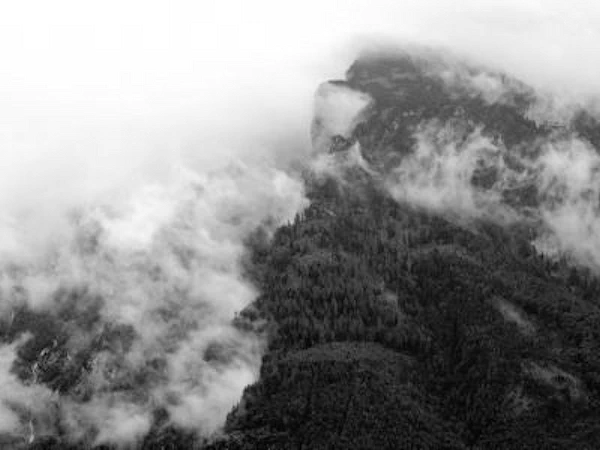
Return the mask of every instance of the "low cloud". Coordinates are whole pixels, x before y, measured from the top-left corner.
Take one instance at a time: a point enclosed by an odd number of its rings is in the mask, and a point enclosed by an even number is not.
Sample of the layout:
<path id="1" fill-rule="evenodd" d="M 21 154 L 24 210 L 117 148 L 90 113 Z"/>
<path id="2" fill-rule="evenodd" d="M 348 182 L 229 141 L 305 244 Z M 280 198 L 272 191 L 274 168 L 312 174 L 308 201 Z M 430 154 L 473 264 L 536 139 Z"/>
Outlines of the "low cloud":
<path id="1" fill-rule="evenodd" d="M 487 205 L 498 204 L 498 193 L 492 190 L 478 189 L 473 186 L 472 180 L 477 170 L 484 170 L 502 163 L 501 148 L 482 134 L 481 129 L 471 132 L 453 123 L 441 124 L 435 120 L 421 125 L 415 134 L 416 142 L 414 152 L 404 158 L 400 166 L 394 169 L 392 176 L 387 179 L 388 187 L 394 198 L 437 211 L 453 211 L 470 215 L 475 215 L 487 210 Z"/>
<path id="2" fill-rule="evenodd" d="M 538 180 L 540 190 L 545 198 L 541 206 L 541 212 L 544 222 L 549 228 L 550 238 L 554 237 L 558 249 L 573 254 L 579 261 L 600 270 L 600 229 L 598 225 L 600 218 L 600 153 L 588 143 L 577 139 L 547 144 L 538 162 L 540 173 Z"/>
<path id="3" fill-rule="evenodd" d="M 600 154 L 590 143 L 575 136 L 554 135 L 529 143 L 529 148 L 508 148 L 486 136 L 482 128 L 470 132 L 462 121 L 449 121 L 445 123 L 430 121 L 420 125 L 414 135 L 416 142 L 413 151 L 388 175 L 386 183 L 389 191 L 394 198 L 440 213 L 445 213 L 474 218 L 486 218 L 506 223 L 521 221 L 536 222 L 539 226 L 539 234 L 534 243 L 540 251 L 553 255 L 570 254 L 580 263 L 596 269 L 600 269 L 600 235 L 597 224 L 600 219 Z"/>
<path id="4" fill-rule="evenodd" d="M 367 93 L 357 91 L 341 83 L 326 82 L 320 85 L 315 93 L 313 118 L 311 127 L 312 147 L 315 152 L 326 153 L 331 149 L 335 139 L 350 139 L 356 125 L 364 119 L 373 100 Z"/>
<path id="5" fill-rule="evenodd" d="M 228 412 L 238 401 L 245 386 L 257 379 L 263 347 L 262 337 L 232 326 L 232 319 L 255 299 L 258 291 L 243 276 L 241 265 L 245 239 L 259 227 L 270 233 L 306 206 L 302 183 L 277 169 L 237 164 L 204 175 L 182 170 L 165 185 L 146 186 L 117 208 L 110 205 L 79 211 L 69 238 L 59 242 L 47 256 L 3 274 L 2 296 L 8 316 L 24 306 L 51 319 L 59 329 L 68 332 L 62 355 L 49 342 L 24 371 L 30 374 L 26 383 L 12 374 L 16 343 L 5 345 L 1 376 L 11 388 L 2 392 L 4 432 L 18 432 L 28 417 L 35 421 L 50 408 L 56 409 L 55 430 L 66 429 L 69 436 L 91 442 L 131 442 L 145 434 L 152 424 L 153 412 L 160 408 L 168 411 L 171 423 L 209 435 L 219 430 Z M 52 393 L 35 374 L 59 370 L 65 379 L 79 373 L 67 391 L 43 402 Z M 90 369 L 82 371 L 74 362 L 87 354 Z"/>

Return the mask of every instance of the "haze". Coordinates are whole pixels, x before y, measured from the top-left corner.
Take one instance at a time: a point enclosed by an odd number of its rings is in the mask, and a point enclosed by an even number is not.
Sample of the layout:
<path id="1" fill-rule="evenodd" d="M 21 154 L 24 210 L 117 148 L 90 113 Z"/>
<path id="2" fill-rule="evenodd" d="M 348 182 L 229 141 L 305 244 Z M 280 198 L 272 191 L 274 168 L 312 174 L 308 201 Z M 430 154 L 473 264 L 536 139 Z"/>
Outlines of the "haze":
<path id="1" fill-rule="evenodd" d="M 0 8 L 0 47 L 3 61 L 0 70 L 0 138 L 2 161 L 0 173 L 3 210 L 17 194 L 21 201 L 48 189 L 62 198 L 70 188 L 56 186 L 55 177 L 60 177 L 60 186 L 76 186 L 80 196 L 113 187 L 117 179 L 164 171 L 165 163 L 183 155 L 201 162 L 220 160 L 224 152 L 258 152 L 283 133 L 305 137 L 314 88 L 324 79 L 341 76 L 357 50 L 368 39 L 385 37 L 441 45 L 510 71 L 534 84 L 573 91 L 596 92 L 600 86 L 597 75 L 600 65 L 597 46 L 600 41 L 600 7 L 593 1 L 558 2 L 554 1 L 317 1 L 289 2 L 263 1 L 125 1 L 85 2 L 60 0 L 55 2 L 27 1 L 7 2 Z"/>

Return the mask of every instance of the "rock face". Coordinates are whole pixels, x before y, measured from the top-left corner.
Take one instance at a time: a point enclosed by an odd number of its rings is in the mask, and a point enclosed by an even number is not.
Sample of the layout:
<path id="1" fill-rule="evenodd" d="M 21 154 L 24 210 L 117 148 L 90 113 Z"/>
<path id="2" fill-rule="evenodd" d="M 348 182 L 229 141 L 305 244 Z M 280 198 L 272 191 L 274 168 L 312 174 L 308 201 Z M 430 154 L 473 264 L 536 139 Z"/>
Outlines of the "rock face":
<path id="1" fill-rule="evenodd" d="M 372 100 L 368 94 L 351 88 L 346 82 L 325 82 L 317 89 L 314 102 L 314 114 L 311 132 L 313 147 L 316 151 L 327 151 L 331 149 L 343 149 L 345 144 L 351 138 L 357 124 L 364 119 Z"/>

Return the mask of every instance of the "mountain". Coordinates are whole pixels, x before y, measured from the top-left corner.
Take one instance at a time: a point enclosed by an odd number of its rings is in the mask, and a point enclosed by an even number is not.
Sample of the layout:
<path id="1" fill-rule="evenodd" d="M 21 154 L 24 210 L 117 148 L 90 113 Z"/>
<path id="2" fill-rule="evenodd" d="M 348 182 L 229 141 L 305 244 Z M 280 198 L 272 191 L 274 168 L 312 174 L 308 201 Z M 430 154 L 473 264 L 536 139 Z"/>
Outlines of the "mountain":
<path id="1" fill-rule="evenodd" d="M 246 242 L 250 251 L 244 263 L 246 275 L 262 292 L 254 303 L 237 315 L 233 323 L 243 332 L 261 333 L 268 339 L 258 381 L 246 388 L 238 405 L 230 413 L 221 436 L 208 442 L 169 424 L 166 411 L 157 411 L 154 426 L 139 447 L 146 449 L 402 449 L 591 449 L 600 441 L 600 281 L 597 262 L 598 172 L 600 127 L 593 115 L 579 106 L 557 113 L 544 95 L 505 74 L 429 50 L 366 52 L 353 63 L 343 80 L 328 81 L 317 90 L 315 120 L 312 130 L 315 158 L 304 170 L 310 206 L 271 236 L 259 227 Z M 37 378 L 57 392 L 82 389 L 79 379 L 88 371 L 95 351 L 125 345 L 129 329 L 103 329 L 101 339 L 73 358 L 63 347 L 68 332 L 49 317 L 23 309 L 2 330 L 4 341 L 12 341 L 18 332 L 28 330 L 36 336 L 21 348 L 13 371 L 26 380 L 35 365 Z M 77 315 L 77 330 L 92 326 L 101 298 L 78 312 L 76 298 L 90 294 L 84 290 L 58 293 L 65 312 Z M 83 448 L 54 435 L 16 448 L 45 449 Z M 122 381 L 126 384 L 145 383 L 142 373 L 139 379 Z M 215 349 L 215 359 L 227 352 Z"/>
<path id="2" fill-rule="evenodd" d="M 273 323 L 268 354 L 264 357 L 259 382 L 247 388 L 240 404 L 230 415 L 226 427 L 228 438 L 210 448 L 339 448 L 484 449 L 594 448 L 600 440 L 598 405 L 600 398 L 599 320 L 600 281 L 596 269 L 566 244 L 554 253 L 545 252 L 540 240 L 554 229 L 556 243 L 563 243 L 560 226 L 552 228 L 551 215 L 577 196 L 568 180 L 548 180 L 547 152 L 566 141 L 596 152 L 599 126 L 592 116 L 578 109 L 560 124 L 539 114 L 542 99 L 529 87 L 503 74 L 479 68 L 432 53 L 393 52 L 362 55 L 349 70 L 345 80 L 331 82 L 320 91 L 356 91 L 347 96 L 372 98 L 361 110 L 352 109 L 353 131 L 327 135 L 318 142 L 329 151 L 310 189 L 310 207 L 292 223 L 279 229 L 270 245 L 256 246 L 253 261 L 262 291 L 253 311 Z"/>

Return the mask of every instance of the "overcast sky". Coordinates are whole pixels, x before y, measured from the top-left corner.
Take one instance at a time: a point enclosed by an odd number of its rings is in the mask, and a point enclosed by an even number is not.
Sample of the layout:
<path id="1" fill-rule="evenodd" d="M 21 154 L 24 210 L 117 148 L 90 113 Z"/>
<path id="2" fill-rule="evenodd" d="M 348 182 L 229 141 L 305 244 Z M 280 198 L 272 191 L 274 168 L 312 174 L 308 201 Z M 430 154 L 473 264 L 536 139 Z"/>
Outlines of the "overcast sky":
<path id="1" fill-rule="evenodd" d="M 418 0 L 270 1 L 226 0 L 204 1 L 107 0 L 100 2 L 72 0 L 1 2 L 0 18 L 0 205 L 5 212 L 17 196 L 21 202 L 69 198 L 74 202 L 120 184 L 122 180 L 144 174 L 153 177 L 181 155 L 198 166 L 222 160 L 222 155 L 256 151 L 270 140 L 287 133 L 307 137 L 313 90 L 321 80 L 341 76 L 365 37 L 381 36 L 443 45 L 508 70 L 535 84 L 587 92 L 600 91 L 600 3 L 592 1 L 487 0 Z"/>

